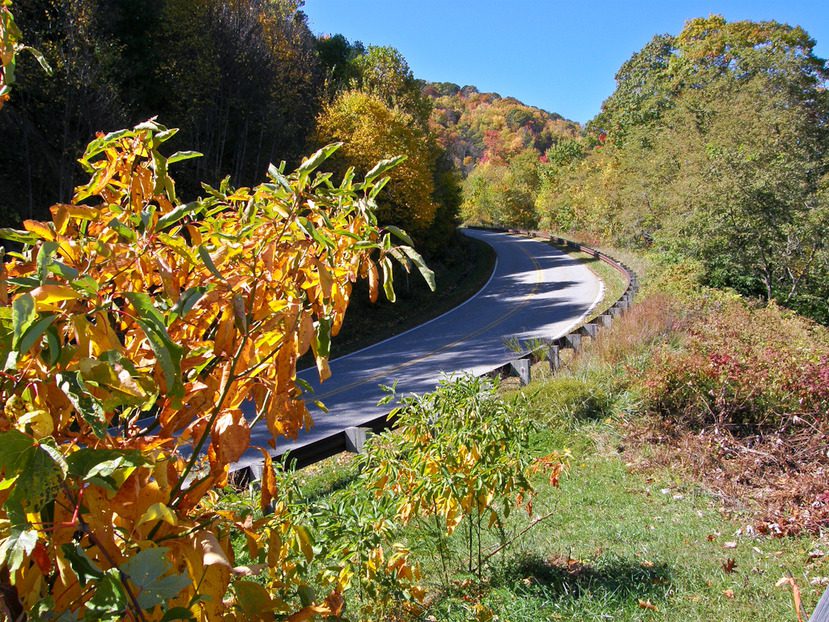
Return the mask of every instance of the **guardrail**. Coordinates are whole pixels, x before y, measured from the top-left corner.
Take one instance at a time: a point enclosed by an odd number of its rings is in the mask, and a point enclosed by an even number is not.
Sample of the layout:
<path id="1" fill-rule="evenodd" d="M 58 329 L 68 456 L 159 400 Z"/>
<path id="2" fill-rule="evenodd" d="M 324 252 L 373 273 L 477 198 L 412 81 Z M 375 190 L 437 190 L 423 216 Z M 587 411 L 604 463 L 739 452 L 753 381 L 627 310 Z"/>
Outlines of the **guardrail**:
<path id="1" fill-rule="evenodd" d="M 622 296 L 595 318 L 578 326 L 565 335 L 546 341 L 492 369 L 480 374 L 495 377 L 517 376 L 522 385 L 530 382 L 531 365 L 546 359 L 553 374 L 561 368 L 561 351 L 565 349 L 580 350 L 583 338 L 597 339 L 601 331 L 610 328 L 615 318 L 624 313 L 631 305 L 639 287 L 637 275 L 625 264 L 593 248 L 542 231 L 510 229 L 491 227 L 471 227 L 544 239 L 567 250 L 583 252 L 613 267 L 627 280 L 627 286 Z M 286 463 L 294 463 L 297 468 L 302 468 L 346 451 L 360 451 L 367 434 L 379 432 L 394 427 L 395 420 L 386 413 L 365 423 L 358 428 L 349 428 L 324 438 L 314 441 L 275 457 Z M 250 481 L 260 479 L 262 465 L 247 465 L 231 471 L 231 480 L 237 485 L 244 485 Z"/>
<path id="2" fill-rule="evenodd" d="M 591 247 L 579 244 L 573 241 L 541 231 L 487 227 L 473 227 L 488 230 L 499 231 L 547 240 L 556 245 L 571 251 L 583 252 L 607 264 L 616 270 L 627 280 L 626 290 L 615 302 L 593 319 L 576 327 L 569 333 L 541 344 L 498 367 L 486 372 L 492 376 L 517 376 L 522 384 L 530 383 L 530 369 L 532 364 L 545 359 L 549 361 L 551 372 L 556 373 L 561 367 L 561 350 L 568 349 L 580 351 L 583 337 L 597 338 L 600 332 L 611 327 L 614 319 L 629 309 L 639 288 L 638 278 L 635 272 L 625 264 L 606 254 Z"/>

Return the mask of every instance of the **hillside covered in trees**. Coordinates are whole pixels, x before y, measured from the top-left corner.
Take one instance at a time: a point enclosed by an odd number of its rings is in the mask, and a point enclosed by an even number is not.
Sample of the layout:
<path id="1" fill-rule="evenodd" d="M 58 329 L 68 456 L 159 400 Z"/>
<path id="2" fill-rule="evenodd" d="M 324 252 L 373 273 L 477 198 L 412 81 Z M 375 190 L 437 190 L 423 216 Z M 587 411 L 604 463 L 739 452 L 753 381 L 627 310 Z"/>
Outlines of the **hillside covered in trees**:
<path id="1" fill-rule="evenodd" d="M 422 91 L 434 103 L 430 124 L 440 144 L 463 179 L 463 194 L 462 215 L 466 221 L 528 225 L 533 221 L 534 201 L 539 189 L 538 166 L 547 160 L 546 152 L 561 142 L 575 139 L 581 132 L 581 126 L 556 114 L 526 105 L 512 97 L 502 97 L 495 93 L 481 93 L 473 86 L 460 86 L 450 83 L 428 83 Z"/>
<path id="2" fill-rule="evenodd" d="M 617 88 L 579 137 L 551 144 L 540 162 L 523 153 L 511 153 L 495 175 L 486 162 L 470 171 L 464 186 L 464 217 L 471 221 L 551 228 L 593 241 L 664 252 L 664 256 L 695 260 L 706 284 L 733 288 L 742 294 L 777 301 L 825 323 L 829 321 L 829 254 L 825 233 L 829 224 L 829 74 L 825 60 L 814 56 L 814 42 L 803 29 L 774 22 L 730 22 L 716 16 L 691 20 L 678 35 L 658 35 L 624 64 L 616 76 Z M 524 196 L 508 209 L 499 187 Z"/>
<path id="3" fill-rule="evenodd" d="M 408 158 L 393 171 L 391 187 L 379 196 L 380 220 L 406 228 L 427 250 L 438 251 L 453 234 L 459 199 L 456 177 L 428 122 L 431 106 L 402 56 L 396 50 L 351 43 L 341 36 L 314 36 L 299 3 L 292 0 L 223 2 L 218 0 L 115 3 L 109 0 L 82 0 L 72 3 L 36 0 L 17 7 L 16 19 L 29 44 L 41 51 L 54 68 L 47 78 L 30 55 L 20 56 L 14 95 L 0 118 L 0 221 L 5 225 L 15 225 L 25 218 L 45 218 L 49 204 L 67 201 L 84 174 L 75 160 L 95 133 L 133 125 L 152 116 L 179 131 L 172 145 L 204 155 L 177 163 L 179 187 L 189 196 L 202 192 L 200 182 L 215 184 L 225 177 L 235 184 L 250 184 L 260 179 L 270 163 L 298 164 L 299 156 L 334 140 L 347 143 L 330 163 L 340 175 L 351 165 L 363 174 L 379 160 L 405 154 Z"/>

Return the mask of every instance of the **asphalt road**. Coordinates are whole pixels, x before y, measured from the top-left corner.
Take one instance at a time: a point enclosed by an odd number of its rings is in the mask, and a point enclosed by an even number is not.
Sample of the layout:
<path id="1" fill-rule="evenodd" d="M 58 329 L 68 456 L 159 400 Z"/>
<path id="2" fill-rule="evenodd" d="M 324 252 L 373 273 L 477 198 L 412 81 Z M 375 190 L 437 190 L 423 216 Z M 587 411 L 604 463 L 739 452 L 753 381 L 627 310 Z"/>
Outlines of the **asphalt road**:
<path id="1" fill-rule="evenodd" d="M 329 410 L 327 414 L 312 407 L 315 426 L 296 441 L 278 440 L 275 454 L 279 454 L 353 426 L 358 426 L 388 411 L 388 407 L 377 407 L 377 402 L 384 394 L 378 385 L 391 385 L 396 381 L 399 394 L 419 393 L 431 391 L 444 373 L 466 371 L 478 374 L 497 368 L 517 356 L 505 343 L 511 339 L 528 340 L 561 336 L 582 319 L 601 297 L 602 283 L 586 266 L 546 243 L 511 234 L 465 229 L 464 235 L 482 240 L 496 250 L 497 262 L 491 278 L 479 292 L 458 307 L 411 330 L 331 362 L 332 377 L 320 386 L 315 368 L 298 374 L 314 388 L 314 398 L 323 402 Z M 268 431 L 263 425 L 252 431 L 251 446 L 267 447 Z M 261 454 L 254 449 L 233 468 L 238 468 L 261 461 Z"/>

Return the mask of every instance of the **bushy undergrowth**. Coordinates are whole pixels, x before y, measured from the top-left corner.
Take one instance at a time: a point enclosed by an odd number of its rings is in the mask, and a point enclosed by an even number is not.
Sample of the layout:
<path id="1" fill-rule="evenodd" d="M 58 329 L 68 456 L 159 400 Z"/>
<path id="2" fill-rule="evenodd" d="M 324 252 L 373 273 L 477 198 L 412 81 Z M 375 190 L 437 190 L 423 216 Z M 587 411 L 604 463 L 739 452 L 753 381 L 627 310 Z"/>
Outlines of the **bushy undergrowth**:
<path id="1" fill-rule="evenodd" d="M 312 607 L 319 594 L 331 594 L 324 605 L 344 620 L 402 620 L 418 617 L 427 589 L 448 589 L 451 575 L 459 571 L 471 572 L 480 580 L 487 560 L 507 548 L 522 532 L 515 525 L 531 526 L 533 490 L 529 474 L 543 468 L 555 485 L 564 462 L 557 453 L 536 461 L 529 450 L 531 430 L 526 409 L 499 396 L 490 380 L 462 376 L 442 382 L 433 393 L 403 399 L 394 412 L 398 418 L 396 430 L 372 437 L 350 471 L 351 481 L 327 494 L 308 496 L 295 473 L 267 467 L 261 486 L 273 494 L 269 513 L 243 526 L 244 539 L 235 541 L 237 553 L 254 568 L 269 573 L 270 585 L 280 587 L 266 596 L 282 611 L 300 610 L 310 618 L 325 611 Z M 285 559 L 266 559 L 266 542 L 282 540 Z M 263 589 L 254 581 L 244 581 L 242 588 L 265 600 Z M 509 518 L 519 507 L 527 517 L 517 521 Z M 224 503 L 235 502 L 229 495 Z"/>
<path id="2" fill-rule="evenodd" d="M 817 429 L 825 427 L 829 405 L 829 340 L 825 329 L 772 305 L 755 309 L 741 301 L 714 305 L 699 314 L 689 323 L 686 339 L 681 349 L 660 347 L 651 361 L 644 384 L 648 405 L 656 413 L 697 429 L 709 425 L 741 434 L 769 431 L 795 431 L 807 426 Z"/>

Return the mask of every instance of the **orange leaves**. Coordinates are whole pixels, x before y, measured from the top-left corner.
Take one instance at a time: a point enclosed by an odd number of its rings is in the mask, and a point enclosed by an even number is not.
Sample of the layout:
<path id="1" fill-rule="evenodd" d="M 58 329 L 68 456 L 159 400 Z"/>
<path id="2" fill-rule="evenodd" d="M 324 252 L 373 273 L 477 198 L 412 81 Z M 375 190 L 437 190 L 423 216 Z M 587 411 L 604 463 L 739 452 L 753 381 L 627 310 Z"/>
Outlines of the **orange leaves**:
<path id="1" fill-rule="evenodd" d="M 368 278 L 369 296 L 372 302 L 377 302 L 380 289 L 379 285 L 380 279 L 379 273 L 377 271 L 377 265 L 369 259 L 365 261 L 368 267 Z"/>
<path id="2" fill-rule="evenodd" d="M 31 605 L 53 584 L 61 589 L 60 606 L 80 612 L 92 577 L 79 582 L 73 569 L 82 554 L 101 571 L 95 580 L 113 590 L 126 589 L 116 568 L 149 550 L 164 582 L 166 559 L 187 573 L 192 586 L 169 599 L 172 607 L 197 602 L 190 610 L 202 621 L 222 615 L 232 567 L 225 535 L 244 521 L 213 510 L 212 492 L 227 483 L 228 467 L 248 452 L 252 430 L 242 411 L 248 400 L 274 437 L 291 437 L 313 424 L 296 379 L 297 358 L 312 348 L 321 378 L 329 377 L 330 338 L 339 330 L 360 265 L 372 265 L 374 294 L 380 287 L 376 264 L 394 250 L 382 242 L 370 198 L 376 182 L 334 184 L 311 174 L 332 148 L 308 158 L 301 171 L 287 175 L 272 169 L 273 184 L 234 189 L 226 182 L 195 202 L 179 204 L 160 146 L 174 133 L 151 120 L 133 129 L 96 136 L 80 161 L 90 175 L 89 183 L 76 189 L 73 203 L 52 206 L 52 223 L 25 221 L 25 231 L 5 231 L 5 235 L 27 246 L 1 269 L 0 303 L 7 311 L 0 318 L 14 343 L 0 343 L 0 359 L 9 362 L 0 383 L 0 401 L 8 406 L 0 419 L 0 433 L 42 439 L 44 464 L 63 479 L 47 503 L 55 512 L 19 520 L 60 521 L 61 525 L 40 523 L 28 532 L 41 539 L 22 542 L 16 584 L 32 586 Z M 287 523 L 259 542 L 254 527 L 245 532 L 252 547 L 289 547 L 296 559 L 275 551 L 271 559 L 289 569 L 314 557 L 310 536 L 300 526 Z M 290 605 L 264 599 L 257 588 L 241 586 L 236 593 L 244 611 L 271 604 L 287 616 Z M 344 604 L 336 590 L 301 615 L 339 615 Z M 261 506 L 268 509 L 278 492 L 270 457 L 266 457 Z M 81 460 L 79 452 L 110 452 L 81 473 L 61 470 L 63 463 Z M 82 551 L 70 560 L 61 547 L 71 543 Z M 9 519 L 9 505 L 1 495 L 0 519 Z M 135 619 L 135 602 L 123 601 Z"/>
<path id="3" fill-rule="evenodd" d="M 229 412 L 224 412 L 218 417 L 211 432 L 212 437 L 211 454 L 219 464 L 229 464 L 238 460 L 244 454 L 250 443 L 250 429 L 241 410 L 234 410 Z"/>
<path id="4" fill-rule="evenodd" d="M 35 234 L 40 238 L 44 240 L 51 241 L 55 239 L 55 234 L 49 224 L 43 222 L 31 220 L 25 220 L 23 223 L 24 228 L 28 231 Z"/>

